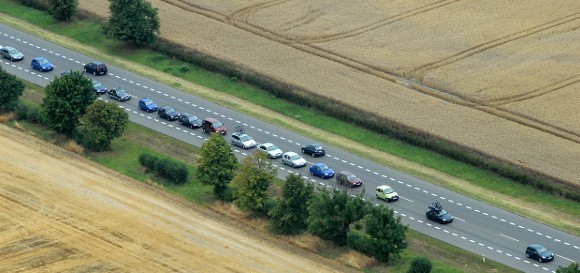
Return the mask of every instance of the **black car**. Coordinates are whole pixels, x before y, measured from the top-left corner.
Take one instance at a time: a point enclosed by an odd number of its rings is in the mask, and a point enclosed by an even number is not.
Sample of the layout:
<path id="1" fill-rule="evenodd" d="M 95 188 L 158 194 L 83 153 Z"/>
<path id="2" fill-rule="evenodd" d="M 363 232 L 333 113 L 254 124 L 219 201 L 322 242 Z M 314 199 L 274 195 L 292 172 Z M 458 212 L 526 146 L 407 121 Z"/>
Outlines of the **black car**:
<path id="1" fill-rule="evenodd" d="M 119 101 L 126 101 L 131 99 L 131 97 L 124 89 L 120 88 L 115 88 L 108 91 L 108 93 L 110 98 L 115 99 Z"/>
<path id="2" fill-rule="evenodd" d="M 548 262 L 553 260 L 554 258 L 554 254 L 547 248 L 541 245 L 537 244 L 530 244 L 526 249 L 526 256 L 529 258 L 537 260 L 541 263 L 544 262 Z"/>
<path id="3" fill-rule="evenodd" d="M 324 156 L 325 154 L 325 150 L 321 144 L 310 144 L 301 148 L 303 154 L 307 154 L 313 156 Z"/>
<path id="4" fill-rule="evenodd" d="M 179 123 L 185 126 L 192 128 L 200 128 L 202 125 L 202 120 L 196 116 L 190 113 L 186 112 L 184 113 L 182 113 L 179 117 Z"/>
<path id="5" fill-rule="evenodd" d="M 454 217 L 449 213 L 445 210 L 443 208 L 441 204 L 436 200 L 435 200 L 432 205 L 428 205 L 429 211 L 426 212 L 426 217 L 430 220 L 432 220 L 440 223 L 443 224 L 451 223 L 453 221 Z"/>
<path id="6" fill-rule="evenodd" d="M 158 109 L 158 116 L 169 121 L 173 121 L 178 119 L 180 115 L 180 113 L 178 112 L 173 108 L 169 106 L 165 106 Z"/>
<path id="7" fill-rule="evenodd" d="M 88 73 L 91 73 L 96 76 L 97 75 L 103 75 L 107 74 L 108 70 L 106 64 L 102 63 L 104 62 L 97 61 L 93 61 L 84 65 L 84 71 Z"/>

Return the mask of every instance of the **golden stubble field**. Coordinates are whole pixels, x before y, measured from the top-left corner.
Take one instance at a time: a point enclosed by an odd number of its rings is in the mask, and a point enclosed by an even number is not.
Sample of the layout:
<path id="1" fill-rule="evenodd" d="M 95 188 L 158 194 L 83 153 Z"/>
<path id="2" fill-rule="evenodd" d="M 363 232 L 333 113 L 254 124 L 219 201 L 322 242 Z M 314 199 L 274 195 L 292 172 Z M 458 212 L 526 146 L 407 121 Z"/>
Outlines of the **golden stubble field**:
<path id="1" fill-rule="evenodd" d="M 384 1 L 282 0 L 264 1 L 150 0 L 160 10 L 161 36 L 220 58 L 228 60 L 323 96 L 347 102 L 355 107 L 372 112 L 454 142 L 464 144 L 482 152 L 572 183 L 580 184 L 580 71 L 580 0 L 503 1 L 499 0 Z M 87 0 L 80 3 L 81 8 L 106 16 L 108 9 L 108 1 Z"/>
<path id="2" fill-rule="evenodd" d="M 320 257 L 300 250 L 294 250 L 285 244 L 239 227 L 231 221 L 224 221 L 223 217 L 205 208 L 196 207 L 180 198 L 172 196 L 163 190 L 126 177 L 89 161 L 84 158 L 4 125 L 0 125 L 0 272 L 240 272 L 348 272 L 352 270 Z"/>

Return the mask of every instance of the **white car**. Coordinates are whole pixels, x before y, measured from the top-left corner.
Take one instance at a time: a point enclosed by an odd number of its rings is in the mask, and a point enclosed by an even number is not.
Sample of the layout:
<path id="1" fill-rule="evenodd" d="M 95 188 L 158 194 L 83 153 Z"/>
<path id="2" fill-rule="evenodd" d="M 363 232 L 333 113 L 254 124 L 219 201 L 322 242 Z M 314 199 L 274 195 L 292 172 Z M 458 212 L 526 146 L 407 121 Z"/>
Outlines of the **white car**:
<path id="1" fill-rule="evenodd" d="M 275 145 L 271 143 L 263 143 L 258 146 L 258 149 L 263 152 L 267 153 L 268 157 L 273 159 L 282 157 L 283 151 L 280 149 Z"/>
<path id="2" fill-rule="evenodd" d="M 291 166 L 295 168 L 302 167 L 306 165 L 306 160 L 300 155 L 294 152 L 287 152 L 282 155 L 282 159 L 283 163 L 284 163 Z"/>
<path id="3" fill-rule="evenodd" d="M 257 144 L 252 137 L 244 133 L 236 132 L 234 133 L 233 133 L 231 137 L 231 141 L 233 145 L 238 146 L 244 149 L 249 149 L 255 147 L 256 147 Z"/>

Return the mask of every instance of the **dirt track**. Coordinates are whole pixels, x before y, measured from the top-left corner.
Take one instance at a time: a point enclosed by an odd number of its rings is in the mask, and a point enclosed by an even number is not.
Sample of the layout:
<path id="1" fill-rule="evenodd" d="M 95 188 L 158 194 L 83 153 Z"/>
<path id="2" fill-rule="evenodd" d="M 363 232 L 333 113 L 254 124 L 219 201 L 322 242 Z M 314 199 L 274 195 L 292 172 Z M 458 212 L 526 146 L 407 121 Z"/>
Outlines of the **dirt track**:
<path id="1" fill-rule="evenodd" d="M 38 140 L 0 124 L 0 231 L 0 272 L 229 272 L 338 272 L 320 257 L 309 259 L 282 248 L 273 242 L 244 231 L 217 219 L 215 214 L 198 208 L 193 208 L 181 199 L 172 197 L 155 188 L 110 171 L 69 152 Z"/>
<path id="2" fill-rule="evenodd" d="M 161 36 L 179 43 L 236 63 L 318 94 L 347 102 L 358 108 L 373 112 L 440 137 L 472 147 L 482 152 L 580 185 L 580 168 L 574 168 L 580 160 L 579 72 L 580 66 L 580 2 L 576 0 L 541 1 L 476 1 L 472 0 L 404 1 L 387 2 L 379 0 L 347 1 L 317 0 L 313 1 L 277 0 L 271 1 L 150 0 L 160 10 Z M 81 8 L 106 16 L 109 2 L 98 0 L 79 1 Z"/>

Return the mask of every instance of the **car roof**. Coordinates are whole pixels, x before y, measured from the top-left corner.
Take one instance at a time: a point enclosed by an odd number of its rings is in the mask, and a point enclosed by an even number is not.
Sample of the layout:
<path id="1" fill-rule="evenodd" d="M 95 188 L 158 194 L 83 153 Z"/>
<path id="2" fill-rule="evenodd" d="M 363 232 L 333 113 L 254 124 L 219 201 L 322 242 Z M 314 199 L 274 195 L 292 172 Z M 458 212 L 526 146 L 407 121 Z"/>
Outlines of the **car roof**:
<path id="1" fill-rule="evenodd" d="M 214 118 L 208 117 L 209 118 L 205 118 L 204 120 L 209 122 L 213 122 L 211 123 L 216 122 L 218 121 L 218 120 Z"/>
<path id="2" fill-rule="evenodd" d="M 543 246 L 544 245 L 536 244 L 530 244 L 529 247 L 536 248 L 536 249 L 539 248 L 547 248 Z"/>
<path id="3" fill-rule="evenodd" d="M 319 166 L 319 167 L 327 165 L 324 163 L 315 163 L 314 166 Z"/>
<path id="4" fill-rule="evenodd" d="M 283 154 L 290 156 L 299 155 L 297 153 L 293 152 L 289 151 L 291 152 L 286 152 Z"/>
<path id="5" fill-rule="evenodd" d="M 342 174 L 348 176 L 353 174 L 347 171 L 340 171 L 339 174 Z"/>
<path id="6" fill-rule="evenodd" d="M 145 101 L 152 101 L 152 99 L 148 98 L 143 98 L 139 101 L 147 102 Z"/>
<path id="7" fill-rule="evenodd" d="M 91 61 L 93 62 L 89 62 L 97 65 L 104 64 L 103 62 L 99 61 Z"/>
<path id="8" fill-rule="evenodd" d="M 39 61 L 47 58 L 41 57 L 36 57 L 32 59 L 34 60 L 38 60 Z"/>
<path id="9" fill-rule="evenodd" d="M 379 189 L 383 190 L 391 188 L 390 186 L 386 185 L 380 185 L 382 186 L 378 186 L 377 189 Z"/>
<path id="10" fill-rule="evenodd" d="M 10 50 L 10 49 L 14 49 L 15 48 L 8 46 L 4 46 L 6 47 L 0 47 L 1 50 L 2 48 Z"/>

